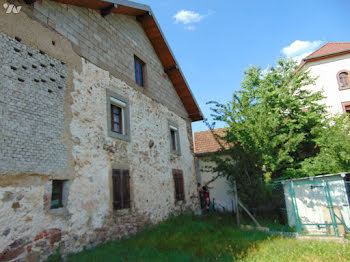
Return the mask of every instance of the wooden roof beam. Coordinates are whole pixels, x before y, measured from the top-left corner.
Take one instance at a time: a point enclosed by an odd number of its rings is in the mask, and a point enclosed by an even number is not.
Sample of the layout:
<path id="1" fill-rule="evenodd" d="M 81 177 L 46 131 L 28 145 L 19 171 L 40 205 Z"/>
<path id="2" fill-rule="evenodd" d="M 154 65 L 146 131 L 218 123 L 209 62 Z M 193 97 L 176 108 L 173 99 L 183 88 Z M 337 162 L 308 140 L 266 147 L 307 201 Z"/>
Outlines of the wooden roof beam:
<path id="1" fill-rule="evenodd" d="M 116 4 L 112 4 L 106 7 L 101 9 L 100 12 L 102 17 L 106 17 L 107 15 L 111 14 L 114 8 L 117 8 L 117 5 Z"/>

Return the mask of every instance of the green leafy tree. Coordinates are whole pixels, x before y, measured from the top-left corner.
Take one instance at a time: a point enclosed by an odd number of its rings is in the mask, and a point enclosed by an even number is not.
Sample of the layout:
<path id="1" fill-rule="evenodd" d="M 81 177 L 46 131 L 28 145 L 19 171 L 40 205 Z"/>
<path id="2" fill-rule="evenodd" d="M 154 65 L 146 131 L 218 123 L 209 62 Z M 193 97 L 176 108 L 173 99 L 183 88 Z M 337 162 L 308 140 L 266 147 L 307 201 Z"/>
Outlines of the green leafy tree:
<path id="1" fill-rule="evenodd" d="M 307 158 L 302 164 L 302 171 L 309 176 L 312 176 L 324 174 L 331 174 L 350 171 L 350 120 L 348 115 L 342 115 L 337 117 L 329 119 L 325 128 L 318 130 L 319 136 L 315 140 L 320 152 L 315 157 Z"/>
<path id="2" fill-rule="evenodd" d="M 213 102 L 212 115 L 215 121 L 224 121 L 228 127 L 225 136 L 216 138 L 222 145 L 222 150 L 227 157 L 223 157 L 219 154 L 210 156 L 217 164 L 214 170 L 221 176 L 232 177 L 236 179 L 241 198 L 248 202 L 253 201 L 255 205 L 260 201 L 265 201 L 269 194 L 265 190 L 265 183 L 272 179 L 280 179 L 305 175 L 301 165 L 305 159 L 316 156 L 320 149 L 317 145 L 317 138 L 327 123 L 324 121 L 326 113 L 325 106 L 318 102 L 323 98 L 321 92 L 312 92 L 305 89 L 306 85 L 313 84 L 315 79 L 311 78 L 307 71 L 296 71 L 296 63 L 289 60 L 279 59 L 277 65 L 268 69 L 267 72 L 262 72 L 261 68 L 253 66 L 244 72 L 245 74 L 240 90 L 234 93 L 232 101 L 225 104 Z M 209 127 L 214 128 L 213 124 Z"/>

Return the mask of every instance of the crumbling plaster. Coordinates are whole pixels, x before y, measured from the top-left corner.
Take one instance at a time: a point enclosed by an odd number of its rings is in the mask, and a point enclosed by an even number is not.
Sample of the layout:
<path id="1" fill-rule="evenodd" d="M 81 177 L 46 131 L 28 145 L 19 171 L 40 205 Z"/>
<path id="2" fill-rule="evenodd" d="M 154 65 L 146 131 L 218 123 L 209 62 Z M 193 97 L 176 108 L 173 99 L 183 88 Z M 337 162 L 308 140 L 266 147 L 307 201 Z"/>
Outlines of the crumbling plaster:
<path id="1" fill-rule="evenodd" d="M 26 173 L 0 174 L 0 196 L 1 208 L 0 225 L 0 259 L 8 260 L 15 259 L 43 258 L 53 252 L 60 245 L 63 253 L 80 251 L 85 246 L 91 246 L 134 233 L 148 222 L 155 223 L 165 218 L 172 212 L 182 208 L 175 205 L 172 169 L 183 169 L 186 198 L 185 208 L 195 209 L 199 206 L 194 166 L 191 124 L 189 119 L 181 117 L 160 103 L 102 69 L 76 54 L 76 50 L 66 38 L 27 16 L 23 11 L 18 14 L 0 15 L 0 31 L 11 37 L 20 37 L 23 44 L 41 50 L 48 55 L 65 63 L 67 76 L 64 102 L 64 120 L 65 130 L 62 136 L 62 140 L 67 149 L 67 168 L 61 173 L 44 175 L 30 172 Z M 130 102 L 130 142 L 108 137 L 107 128 L 106 94 L 107 88 L 127 98 Z M 123 165 L 130 168 L 132 209 L 128 211 L 114 212 L 112 208 L 111 181 L 112 166 Z M 54 215 L 48 211 L 51 194 L 51 179 L 66 179 L 70 181 L 66 211 L 63 215 Z M 181 156 L 170 153 L 168 122 L 176 123 L 179 127 L 181 148 Z M 0 0 L 0 6 L 6 1 Z"/>

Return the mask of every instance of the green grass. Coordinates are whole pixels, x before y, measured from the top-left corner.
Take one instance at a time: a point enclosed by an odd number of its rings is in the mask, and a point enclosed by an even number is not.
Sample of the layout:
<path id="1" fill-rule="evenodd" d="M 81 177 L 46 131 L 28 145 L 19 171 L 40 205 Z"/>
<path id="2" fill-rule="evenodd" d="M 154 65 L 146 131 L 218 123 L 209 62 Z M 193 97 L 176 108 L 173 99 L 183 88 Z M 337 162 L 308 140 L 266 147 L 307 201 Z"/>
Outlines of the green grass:
<path id="1" fill-rule="evenodd" d="M 271 236 L 262 232 L 238 230 L 234 228 L 233 218 L 229 216 L 220 218 L 214 217 L 199 217 L 191 215 L 183 215 L 177 218 L 173 217 L 155 227 L 147 229 L 132 238 L 114 242 L 77 254 L 69 256 L 66 260 L 72 262 L 77 261 L 121 261 L 167 262 L 178 261 L 184 262 L 189 261 L 193 262 L 218 261 L 294 261 L 350 261 L 350 244 L 344 244 L 331 242 L 307 241 Z"/>

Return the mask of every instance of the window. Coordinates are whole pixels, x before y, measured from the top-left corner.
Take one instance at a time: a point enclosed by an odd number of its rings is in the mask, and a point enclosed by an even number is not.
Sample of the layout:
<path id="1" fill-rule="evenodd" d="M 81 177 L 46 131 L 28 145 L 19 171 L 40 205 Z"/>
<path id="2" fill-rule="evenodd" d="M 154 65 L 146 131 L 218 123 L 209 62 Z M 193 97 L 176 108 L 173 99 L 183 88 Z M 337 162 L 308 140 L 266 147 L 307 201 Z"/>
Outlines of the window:
<path id="1" fill-rule="evenodd" d="M 107 118 L 108 128 L 108 135 L 112 137 L 128 141 L 130 141 L 130 135 L 129 112 L 129 105 L 128 100 L 117 94 L 107 89 L 107 114 L 108 120 Z"/>
<path id="2" fill-rule="evenodd" d="M 123 123 L 122 125 L 123 120 L 123 116 L 122 111 L 123 111 L 122 107 L 117 106 L 113 104 L 111 104 L 111 121 L 112 131 L 121 134 L 123 134 Z"/>
<path id="3" fill-rule="evenodd" d="M 342 105 L 344 113 L 350 113 L 350 102 L 343 102 Z"/>
<path id="4" fill-rule="evenodd" d="M 145 63 L 141 60 L 135 56 L 134 59 L 135 76 L 135 80 L 138 85 L 142 87 L 146 86 L 145 85 L 145 77 L 144 71 Z"/>
<path id="5" fill-rule="evenodd" d="M 172 174 L 173 172 L 173 176 L 175 187 L 175 199 L 176 203 L 179 201 L 185 201 L 184 184 L 183 174 L 182 170 L 179 170 L 173 169 Z"/>
<path id="6" fill-rule="evenodd" d="M 171 146 L 173 151 L 176 151 L 177 149 L 177 144 L 176 139 L 177 141 L 176 136 L 176 130 L 172 129 L 170 129 L 171 137 Z"/>
<path id="7" fill-rule="evenodd" d="M 52 191 L 51 200 L 50 209 L 55 209 L 63 207 L 63 188 L 64 180 L 53 180 L 52 183 Z"/>
<path id="8" fill-rule="evenodd" d="M 115 169 L 114 169 L 112 174 L 113 186 L 113 209 L 116 210 L 125 209 L 130 208 L 130 179 L 129 170 Z"/>
<path id="9" fill-rule="evenodd" d="M 337 75 L 338 84 L 340 89 L 345 88 L 350 88 L 350 84 L 349 71 L 345 70 L 341 70 L 343 71 L 340 71 Z"/>
<path id="10" fill-rule="evenodd" d="M 173 124 L 169 124 L 170 140 L 170 150 L 172 153 L 180 155 L 180 146 L 179 135 L 178 128 L 177 126 Z"/>

